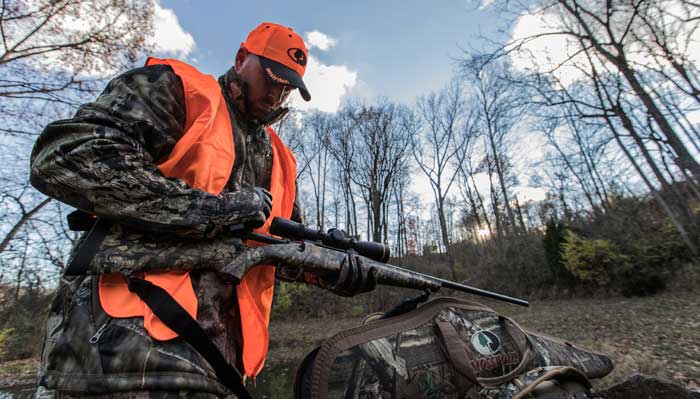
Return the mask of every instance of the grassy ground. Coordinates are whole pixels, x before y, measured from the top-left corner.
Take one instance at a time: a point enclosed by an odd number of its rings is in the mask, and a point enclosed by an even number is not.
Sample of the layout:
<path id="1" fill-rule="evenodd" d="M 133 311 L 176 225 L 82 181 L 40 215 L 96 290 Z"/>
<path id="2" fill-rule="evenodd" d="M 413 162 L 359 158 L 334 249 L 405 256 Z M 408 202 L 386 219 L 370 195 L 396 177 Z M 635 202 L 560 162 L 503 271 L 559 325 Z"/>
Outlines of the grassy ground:
<path id="1" fill-rule="evenodd" d="M 634 372 L 663 377 L 696 388 L 700 387 L 700 291 L 690 292 L 670 293 L 644 298 L 614 298 L 535 302 L 529 309 L 523 310 L 510 306 L 492 304 L 499 311 L 513 318 L 525 327 L 572 341 L 609 355 L 615 363 L 615 370 L 599 383 L 604 386 L 621 380 Z"/>
<path id="2" fill-rule="evenodd" d="M 700 292 L 669 292 L 658 296 L 643 298 L 625 298 L 581 299 L 534 301 L 528 309 L 491 302 L 486 303 L 500 312 L 513 318 L 525 327 L 569 340 L 608 354 L 613 358 L 616 367 L 612 374 L 596 384 L 602 387 L 621 380 L 626 376 L 636 372 L 667 378 L 695 388 L 700 387 Z M 332 319 L 298 320 L 273 320 L 271 324 L 271 339 L 269 365 L 294 363 L 298 361 L 317 344 L 334 333 L 359 324 L 362 319 L 337 317 Z M 37 363 L 35 359 L 0 363 L 0 386 L 31 380 L 34 375 Z"/>
<path id="3" fill-rule="evenodd" d="M 639 373 L 667 378 L 695 388 L 700 387 L 700 291 L 692 292 L 668 292 L 657 296 L 642 298 L 625 298 L 621 297 L 535 301 L 527 308 L 487 301 L 482 302 L 515 320 L 524 327 L 568 340 L 609 355 L 615 363 L 615 371 L 595 385 L 604 386 L 620 381 L 630 374 Z M 272 321 L 270 363 L 298 361 L 317 344 L 333 333 L 360 324 L 361 317 L 331 320 L 291 321 Z"/>

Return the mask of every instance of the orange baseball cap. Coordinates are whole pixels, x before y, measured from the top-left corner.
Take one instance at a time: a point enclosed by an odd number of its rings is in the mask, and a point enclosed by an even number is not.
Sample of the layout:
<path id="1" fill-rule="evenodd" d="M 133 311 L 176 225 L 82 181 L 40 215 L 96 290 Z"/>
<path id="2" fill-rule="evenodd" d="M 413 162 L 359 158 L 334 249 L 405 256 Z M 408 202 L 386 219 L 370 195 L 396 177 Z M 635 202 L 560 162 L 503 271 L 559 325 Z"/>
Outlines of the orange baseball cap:
<path id="1" fill-rule="evenodd" d="M 240 45 L 250 52 L 259 56 L 260 62 L 267 78 L 276 83 L 287 85 L 298 88 L 304 100 L 309 101 L 311 97 L 302 79 L 307 65 L 308 53 L 302 38 L 289 27 L 269 22 L 264 22 L 250 32 L 245 42 Z"/>

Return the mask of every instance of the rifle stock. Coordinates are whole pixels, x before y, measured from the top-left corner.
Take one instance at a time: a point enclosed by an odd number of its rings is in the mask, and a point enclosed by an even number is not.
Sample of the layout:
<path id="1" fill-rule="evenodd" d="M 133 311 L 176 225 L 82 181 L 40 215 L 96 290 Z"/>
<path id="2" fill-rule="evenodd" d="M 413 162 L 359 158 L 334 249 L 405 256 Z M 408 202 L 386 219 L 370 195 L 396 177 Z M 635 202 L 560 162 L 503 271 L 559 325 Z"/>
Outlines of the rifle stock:
<path id="1" fill-rule="evenodd" d="M 283 239 L 256 233 L 247 233 L 242 236 L 243 238 L 272 245 L 254 248 L 261 254 L 257 256 L 257 264 L 262 264 L 264 258 L 267 262 L 283 264 L 290 267 L 295 267 L 317 275 L 328 273 L 338 273 L 344 260 L 349 255 L 346 251 L 306 241 L 295 243 L 291 240 Z M 362 266 L 374 270 L 378 284 L 434 292 L 442 288 L 447 288 L 462 292 L 481 296 L 522 306 L 530 306 L 527 301 L 428 275 L 371 259 L 362 256 Z M 255 264 L 251 264 L 240 271 L 244 273 Z"/>

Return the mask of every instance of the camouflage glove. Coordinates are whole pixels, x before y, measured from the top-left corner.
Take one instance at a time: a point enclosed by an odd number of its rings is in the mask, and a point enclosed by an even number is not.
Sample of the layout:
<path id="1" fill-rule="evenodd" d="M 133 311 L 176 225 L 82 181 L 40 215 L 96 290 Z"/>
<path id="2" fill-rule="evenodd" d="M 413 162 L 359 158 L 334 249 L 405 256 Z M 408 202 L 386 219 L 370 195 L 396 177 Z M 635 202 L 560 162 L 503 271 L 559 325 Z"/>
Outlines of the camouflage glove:
<path id="1" fill-rule="evenodd" d="M 342 262 L 340 271 L 336 274 L 320 276 L 317 282 L 319 286 L 332 292 L 337 295 L 349 297 L 362 293 L 370 292 L 376 288 L 377 282 L 376 271 L 372 268 L 368 268 L 363 264 L 362 257 L 354 254 L 349 254 Z"/>
<path id="2" fill-rule="evenodd" d="M 217 213 L 219 215 L 212 220 L 214 234 L 223 231 L 234 226 L 239 226 L 248 229 L 257 228 L 263 225 L 270 215 L 272 208 L 272 194 L 267 190 L 260 187 L 246 187 L 237 191 L 224 194 L 220 196 L 220 201 Z"/>

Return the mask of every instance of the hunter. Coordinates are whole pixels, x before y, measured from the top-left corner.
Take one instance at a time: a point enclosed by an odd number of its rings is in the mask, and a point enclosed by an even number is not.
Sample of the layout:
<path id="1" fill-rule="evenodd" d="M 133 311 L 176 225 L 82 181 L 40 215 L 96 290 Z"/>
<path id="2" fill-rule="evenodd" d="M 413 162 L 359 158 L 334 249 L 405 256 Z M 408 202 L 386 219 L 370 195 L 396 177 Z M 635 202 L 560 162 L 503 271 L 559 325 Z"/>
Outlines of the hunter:
<path id="1" fill-rule="evenodd" d="M 254 378 L 263 368 L 268 347 L 268 329 L 275 276 L 275 266 L 256 266 L 239 283 L 226 274 L 226 265 L 246 252 L 247 244 L 230 232 L 235 226 L 266 233 L 274 215 L 301 221 L 296 182 L 296 163 L 293 155 L 270 126 L 289 112 L 284 103 L 295 88 L 307 102 L 311 97 L 302 79 L 309 59 L 303 39 L 289 27 L 267 22 L 256 27 L 238 49 L 234 65 L 217 80 L 178 60 L 149 58 L 144 66 L 115 77 L 95 101 L 81 106 L 73 118 L 50 123 L 39 136 L 31 156 L 31 184 L 41 192 L 76 208 L 86 231 L 74 249 L 49 313 L 38 376 L 38 397 L 115 398 L 225 397 L 235 394 L 242 397 L 243 376 Z M 377 284 L 349 259 L 343 272 L 331 278 L 305 278 L 307 282 L 347 296 L 371 290 Z M 147 298 L 163 303 L 151 288 L 176 303 L 158 311 Z M 191 322 L 178 333 L 163 322 L 168 314 L 170 319 Z M 236 381 L 222 381 L 221 369 L 232 370 Z"/>

